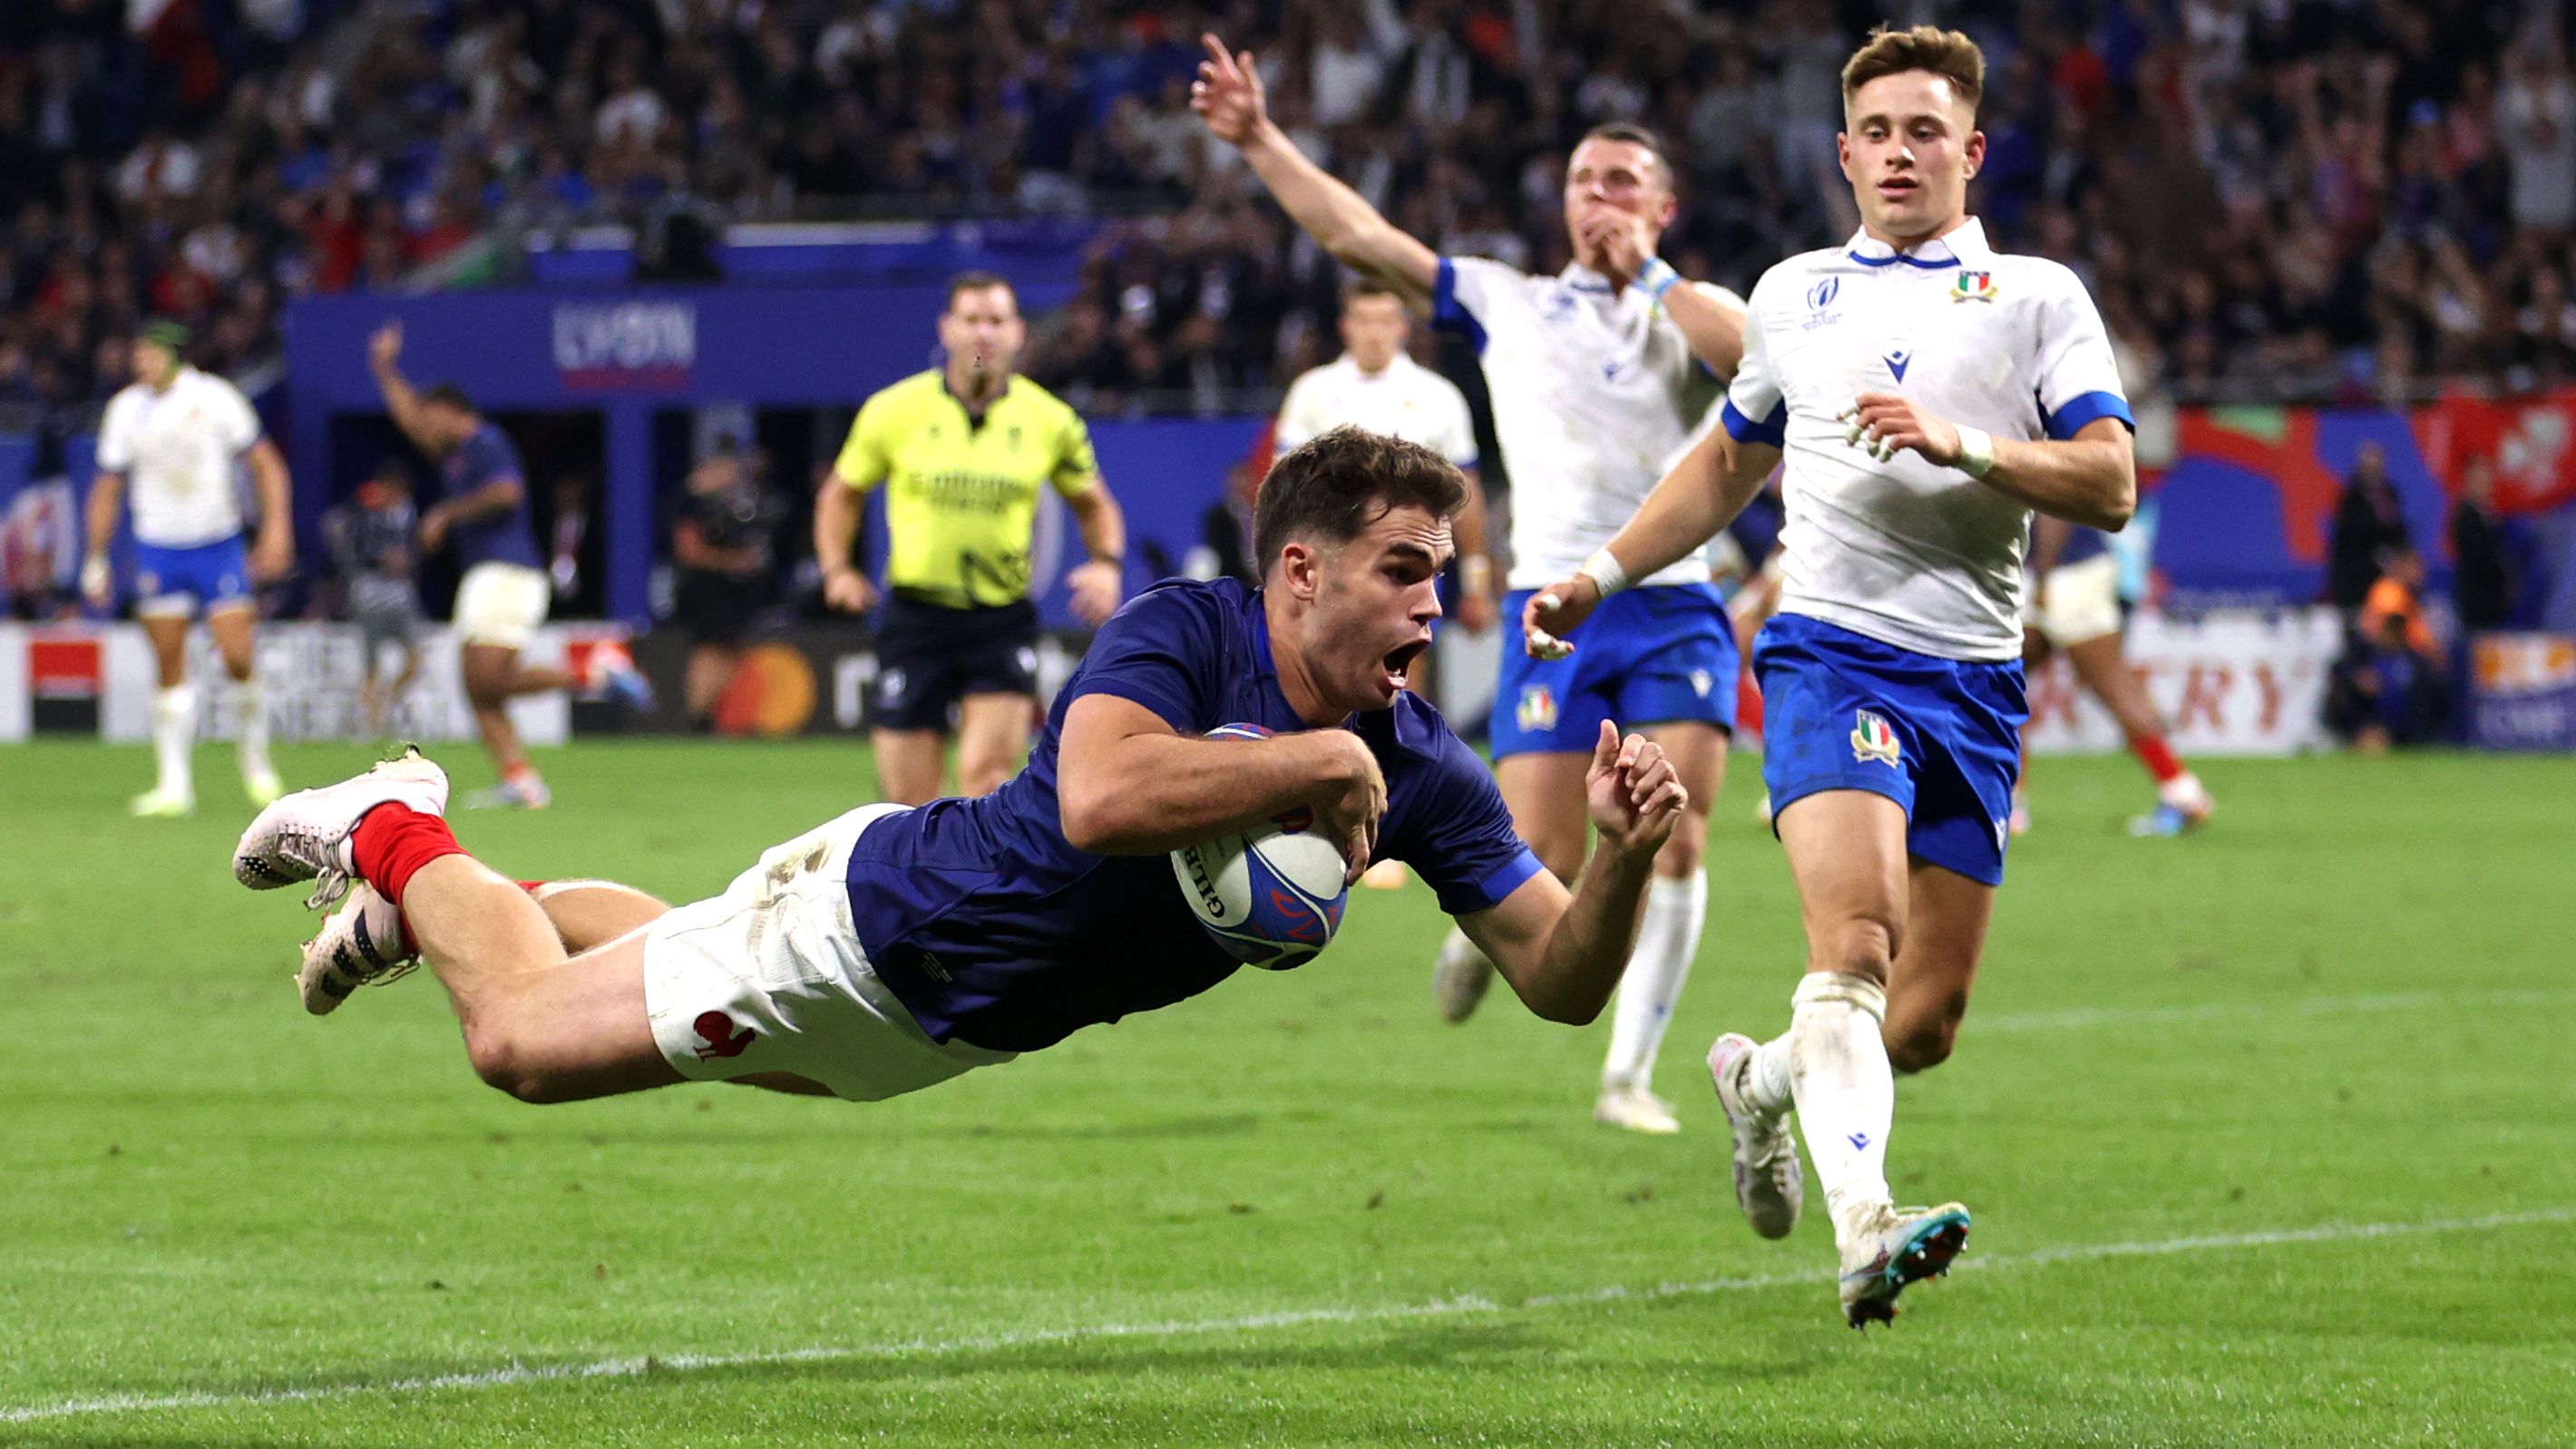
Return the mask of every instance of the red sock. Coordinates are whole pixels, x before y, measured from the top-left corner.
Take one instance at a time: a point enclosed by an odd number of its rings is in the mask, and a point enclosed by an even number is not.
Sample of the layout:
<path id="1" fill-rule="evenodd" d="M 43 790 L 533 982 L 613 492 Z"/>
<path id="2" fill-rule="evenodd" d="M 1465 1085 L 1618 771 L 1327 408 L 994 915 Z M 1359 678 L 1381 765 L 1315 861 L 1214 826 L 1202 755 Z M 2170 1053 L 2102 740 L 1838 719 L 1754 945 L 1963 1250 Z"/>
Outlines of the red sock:
<path id="1" fill-rule="evenodd" d="M 550 882 L 531 880 L 520 880 L 515 883 L 524 891 L 534 896 L 544 888 Z"/>
<path id="2" fill-rule="evenodd" d="M 2163 736 L 2159 735 L 2134 736 L 2129 741 L 2131 749 L 2159 785 L 2169 783 L 2186 773 L 2185 768 L 2174 754 Z"/>
<path id="3" fill-rule="evenodd" d="M 431 861 L 444 856 L 466 854 L 442 818 L 390 803 L 369 810 L 351 835 L 351 854 L 358 875 L 399 906 L 407 883 L 418 870 Z"/>

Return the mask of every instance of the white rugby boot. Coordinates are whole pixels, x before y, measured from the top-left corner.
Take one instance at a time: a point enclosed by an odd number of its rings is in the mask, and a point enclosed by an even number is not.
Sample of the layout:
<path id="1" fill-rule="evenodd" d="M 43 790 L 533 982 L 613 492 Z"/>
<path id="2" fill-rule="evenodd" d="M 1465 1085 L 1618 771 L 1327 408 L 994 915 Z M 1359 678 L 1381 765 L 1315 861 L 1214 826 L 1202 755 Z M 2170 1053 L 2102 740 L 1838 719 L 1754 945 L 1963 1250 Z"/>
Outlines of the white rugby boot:
<path id="1" fill-rule="evenodd" d="M 1965 1249 L 1971 1217 L 1963 1205 L 1952 1203 L 1935 1208 L 1880 1208 L 1878 1223 L 1841 1241 L 1840 1301 L 1848 1326 L 1861 1331 L 1871 1322 L 1891 1323 L 1897 1315 L 1896 1299 L 1905 1287 L 1927 1278 L 1946 1275 L 1957 1256 Z"/>
<path id="2" fill-rule="evenodd" d="M 1605 1082 L 1596 1103 L 1593 1115 L 1596 1122 L 1650 1135 L 1668 1136 L 1678 1134 L 1682 1129 L 1672 1110 L 1673 1105 L 1639 1084 Z"/>
<path id="3" fill-rule="evenodd" d="M 296 980 L 304 1007 L 311 1015 L 327 1015 L 343 1003 L 358 986 L 389 983 L 419 966 L 419 957 L 404 948 L 403 920 L 398 906 L 364 881 L 356 883 L 340 908 L 325 919 L 318 934 L 303 947 L 303 959 Z"/>
<path id="4" fill-rule="evenodd" d="M 1803 1171 L 1787 1112 L 1763 1113 L 1744 1100 L 1744 1076 L 1759 1045 L 1743 1034 L 1728 1033 L 1718 1038 L 1707 1055 L 1707 1064 L 1733 1139 L 1732 1176 L 1737 1203 L 1758 1235 L 1768 1239 L 1786 1238 L 1794 1230 L 1803 1208 Z"/>
<path id="5" fill-rule="evenodd" d="M 1453 927 L 1441 948 L 1435 964 L 1433 988 L 1442 1019 L 1452 1024 L 1462 1023 L 1474 1013 L 1495 977 L 1495 966 L 1461 931 Z"/>
<path id="6" fill-rule="evenodd" d="M 348 841 L 362 815 L 380 804 L 392 803 L 443 817 L 450 789 L 445 771 L 408 745 L 400 756 L 341 783 L 289 793 L 263 809 L 241 836 L 232 859 L 236 880 L 252 890 L 270 890 L 311 879 L 317 884 L 305 903 L 310 910 L 334 904 L 349 891 L 354 871 Z"/>

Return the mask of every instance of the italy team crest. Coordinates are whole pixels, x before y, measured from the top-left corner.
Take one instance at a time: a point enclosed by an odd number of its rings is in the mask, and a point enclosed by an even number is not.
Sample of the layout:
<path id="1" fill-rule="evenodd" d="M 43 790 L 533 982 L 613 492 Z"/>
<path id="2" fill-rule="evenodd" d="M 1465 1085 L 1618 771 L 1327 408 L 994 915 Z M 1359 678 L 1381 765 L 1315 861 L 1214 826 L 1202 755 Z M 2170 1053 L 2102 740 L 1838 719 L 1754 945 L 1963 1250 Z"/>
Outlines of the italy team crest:
<path id="1" fill-rule="evenodd" d="M 1889 723 L 1876 712 L 1864 709 L 1856 712 L 1856 722 L 1850 738 L 1856 761 L 1866 763 L 1874 760 L 1893 767 L 1900 766 L 1900 742 Z"/>
<path id="2" fill-rule="evenodd" d="M 1954 303 L 1972 301 L 1991 303 L 1996 300 L 1997 290 L 1991 273 L 1984 271 L 1961 271 L 1956 279 L 1951 299 Z"/>
<path id="3" fill-rule="evenodd" d="M 1516 708 L 1516 720 L 1521 730 L 1532 733 L 1552 731 L 1558 723 L 1558 707 L 1551 688 L 1543 683 L 1524 687 Z"/>

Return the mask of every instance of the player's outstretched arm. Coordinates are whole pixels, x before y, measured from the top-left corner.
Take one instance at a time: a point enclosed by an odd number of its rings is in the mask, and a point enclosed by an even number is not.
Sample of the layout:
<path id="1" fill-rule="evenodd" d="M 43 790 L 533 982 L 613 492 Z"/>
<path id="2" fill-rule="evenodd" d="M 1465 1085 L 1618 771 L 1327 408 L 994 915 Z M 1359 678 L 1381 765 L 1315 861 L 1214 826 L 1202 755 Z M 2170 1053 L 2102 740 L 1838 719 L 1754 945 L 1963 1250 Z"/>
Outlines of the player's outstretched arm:
<path id="1" fill-rule="evenodd" d="M 1628 523 L 1572 576 L 1537 593 L 1524 608 L 1524 644 L 1534 658 L 1567 658 L 1575 648 L 1566 638 L 1606 596 L 1683 558 L 1726 526 L 1749 503 L 1779 459 L 1781 450 L 1764 443 L 1738 440 L 1722 427 L 1713 429 L 1679 459 Z"/>
<path id="2" fill-rule="evenodd" d="M 2116 532 L 2125 527 L 2137 504 L 2133 450 L 2129 426 L 2118 418 L 2097 417 L 2065 440 L 1996 439 L 1978 429 L 1961 427 L 1896 394 L 1863 393 L 1842 416 L 1848 428 L 1847 441 L 1884 461 L 1907 449 L 1940 466 L 1956 468 L 2040 512 L 2081 525 Z"/>
<path id="3" fill-rule="evenodd" d="M 1340 261 L 1397 289 L 1416 312 L 1427 312 L 1438 273 L 1438 258 L 1428 246 L 1390 224 L 1364 197 L 1308 160 L 1267 114 L 1264 90 L 1251 52 L 1229 53 L 1218 36 L 1201 36 L 1209 58 L 1201 62 L 1191 97 L 1191 105 L 1216 138 L 1236 147 L 1289 217 Z"/>
<path id="4" fill-rule="evenodd" d="M 1341 846 L 1353 880 L 1369 864 L 1386 798 L 1385 779 L 1365 743 L 1350 731 L 1334 728 L 1308 730 L 1260 740 L 1207 740 L 1181 735 L 1153 711 L 1127 698 L 1087 693 L 1069 706 L 1058 755 L 1060 824 L 1069 845 L 1102 855 L 1153 855 L 1199 843 L 1231 831 L 1252 829 L 1300 808 L 1313 808 L 1319 825 Z"/>
<path id="5" fill-rule="evenodd" d="M 1494 908 L 1461 918 L 1460 924 L 1535 1015 L 1553 1021 L 1582 1026 L 1595 1018 L 1614 992 L 1632 951 L 1655 856 L 1681 816 L 1688 795 L 1659 747 L 1639 735 L 1622 736 L 1605 720 L 1587 776 L 1588 808 L 1600 840 L 1571 893 L 1547 871 L 1538 871 Z"/>

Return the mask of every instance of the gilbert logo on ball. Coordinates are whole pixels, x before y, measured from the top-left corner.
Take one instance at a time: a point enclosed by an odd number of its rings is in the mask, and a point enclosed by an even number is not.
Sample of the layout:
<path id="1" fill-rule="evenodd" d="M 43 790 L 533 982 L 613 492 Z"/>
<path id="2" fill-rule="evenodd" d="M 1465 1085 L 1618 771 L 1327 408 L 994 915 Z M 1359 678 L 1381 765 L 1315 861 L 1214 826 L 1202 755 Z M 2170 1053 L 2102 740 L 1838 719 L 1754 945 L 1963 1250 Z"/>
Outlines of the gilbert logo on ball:
<path id="1" fill-rule="evenodd" d="M 1269 828 L 1238 832 L 1170 852 L 1177 885 L 1208 935 L 1238 962 L 1283 971 L 1303 964 L 1325 949 L 1339 925 L 1346 905 L 1344 859 L 1333 842 L 1313 830 L 1313 810 L 1302 808 L 1273 819 Z M 1272 732 L 1256 724 L 1227 724 L 1209 732 L 1209 739 L 1253 740 L 1269 737 Z"/>

